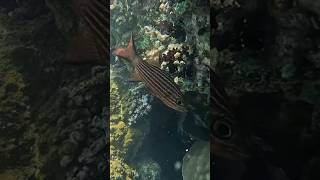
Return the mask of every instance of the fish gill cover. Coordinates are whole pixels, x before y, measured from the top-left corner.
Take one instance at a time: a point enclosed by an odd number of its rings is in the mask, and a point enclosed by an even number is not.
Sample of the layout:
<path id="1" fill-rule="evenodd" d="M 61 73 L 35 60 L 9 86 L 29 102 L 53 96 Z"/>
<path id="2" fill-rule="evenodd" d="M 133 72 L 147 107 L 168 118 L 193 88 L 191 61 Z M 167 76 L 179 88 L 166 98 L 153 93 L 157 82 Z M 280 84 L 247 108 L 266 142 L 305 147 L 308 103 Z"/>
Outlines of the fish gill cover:
<path id="1" fill-rule="evenodd" d="M 165 179 L 188 179 L 187 173 L 194 172 L 196 178 L 209 179 L 209 167 L 203 164 L 209 164 L 209 159 L 203 158 L 184 158 L 194 142 L 200 141 L 205 145 L 193 147 L 195 152 L 206 152 L 209 147 L 209 119 L 204 116 L 208 109 L 209 90 L 210 42 L 209 6 L 201 1 L 179 0 L 145 0 L 141 1 L 135 0 L 115 0 L 110 3 L 111 15 L 111 50 L 126 47 L 132 34 L 135 41 L 137 55 L 144 61 L 157 67 L 169 74 L 182 92 L 192 112 L 184 113 L 173 110 L 160 101 L 145 86 L 145 82 L 131 82 L 134 68 L 130 62 L 115 56 L 110 56 L 110 107 L 110 156 L 110 178 L 115 180 L 122 179 L 152 180 Z M 204 168 L 200 171 L 193 170 L 200 166 Z M 195 99 L 198 104 L 192 103 Z"/>

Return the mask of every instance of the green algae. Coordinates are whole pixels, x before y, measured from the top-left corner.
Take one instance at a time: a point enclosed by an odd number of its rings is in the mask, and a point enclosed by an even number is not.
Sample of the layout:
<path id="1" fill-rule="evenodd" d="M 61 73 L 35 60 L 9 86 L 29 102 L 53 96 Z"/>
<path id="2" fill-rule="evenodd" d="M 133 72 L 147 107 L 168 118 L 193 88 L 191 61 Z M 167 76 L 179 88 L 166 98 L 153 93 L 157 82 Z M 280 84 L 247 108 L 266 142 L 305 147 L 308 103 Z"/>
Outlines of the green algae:
<path id="1" fill-rule="evenodd" d="M 140 129 L 128 125 L 126 119 L 129 116 L 127 115 L 131 110 L 126 108 L 133 107 L 127 105 L 132 102 L 128 102 L 125 95 L 120 92 L 118 83 L 111 79 L 110 84 L 110 106 L 111 108 L 110 125 L 110 178 L 115 180 L 118 179 L 124 179 L 128 180 L 132 179 L 136 174 L 136 172 L 131 166 L 128 162 L 135 154 L 138 150 L 141 145 L 143 134 Z"/>
<path id="2" fill-rule="evenodd" d="M 25 82 L 22 74 L 20 73 L 18 68 L 10 62 L 10 59 L 1 57 L 3 58 L 0 58 L 0 73 L 1 77 L 0 82 L 1 80 L 0 91 L 0 98 L 2 99 L 0 102 L 0 113 L 4 113 L 9 111 L 12 110 L 12 105 L 15 104 L 19 104 L 25 101 L 24 94 Z"/>
<path id="3" fill-rule="evenodd" d="M 174 7 L 175 13 L 179 15 L 180 15 L 184 14 L 187 10 L 189 6 L 189 2 L 186 0 L 184 1 L 183 1 L 179 3 L 177 3 Z"/>

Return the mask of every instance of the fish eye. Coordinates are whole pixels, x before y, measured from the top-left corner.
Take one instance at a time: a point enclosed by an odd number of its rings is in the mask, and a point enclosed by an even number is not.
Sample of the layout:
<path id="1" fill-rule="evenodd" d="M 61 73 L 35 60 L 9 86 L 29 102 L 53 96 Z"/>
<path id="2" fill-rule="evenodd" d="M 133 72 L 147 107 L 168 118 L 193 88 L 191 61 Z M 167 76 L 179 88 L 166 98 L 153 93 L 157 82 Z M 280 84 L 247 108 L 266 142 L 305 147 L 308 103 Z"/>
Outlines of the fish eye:
<path id="1" fill-rule="evenodd" d="M 229 123 L 228 123 L 221 121 L 216 121 L 213 126 L 213 131 L 214 135 L 215 135 L 219 138 L 223 139 L 227 139 L 232 137 L 232 129 Z"/>

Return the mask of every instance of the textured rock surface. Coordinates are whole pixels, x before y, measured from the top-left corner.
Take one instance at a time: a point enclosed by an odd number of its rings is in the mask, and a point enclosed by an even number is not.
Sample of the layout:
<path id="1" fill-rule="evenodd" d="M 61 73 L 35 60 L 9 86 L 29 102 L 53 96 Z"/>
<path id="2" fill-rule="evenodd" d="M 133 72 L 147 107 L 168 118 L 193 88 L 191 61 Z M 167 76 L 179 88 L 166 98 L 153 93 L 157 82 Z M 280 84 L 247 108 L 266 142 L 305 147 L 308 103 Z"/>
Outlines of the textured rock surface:
<path id="1" fill-rule="evenodd" d="M 210 143 L 208 142 L 202 141 L 198 141 L 194 143 L 190 149 L 185 155 L 183 159 L 182 170 L 183 180 L 210 180 L 210 162 L 207 160 L 210 159 Z"/>
<path id="2" fill-rule="evenodd" d="M 246 127 L 250 127 L 254 134 L 261 137 L 274 147 L 274 152 L 267 155 L 266 161 L 272 164 L 268 171 L 264 170 L 266 165 L 255 161 L 245 164 L 249 167 L 238 179 L 254 179 L 259 177 L 258 173 L 264 174 L 266 179 L 277 176 L 275 179 L 314 179 L 317 173 L 312 168 L 317 165 L 309 162 L 318 158 L 319 144 L 319 128 L 316 124 L 320 120 L 318 116 L 319 102 L 318 86 L 319 80 L 319 68 L 317 59 L 319 51 L 319 17 L 316 9 L 318 1 L 291 0 L 277 1 L 279 0 L 261 1 L 254 0 L 246 1 L 241 0 L 233 1 L 213 1 L 210 7 L 213 11 L 211 19 L 213 35 L 211 39 L 213 60 L 211 64 L 216 71 L 224 81 L 229 95 L 240 101 L 239 104 L 243 123 L 247 122 Z M 306 173 L 303 168 L 311 168 Z M 236 170 L 230 170 L 230 174 Z M 280 107 L 272 109 L 271 107 Z"/>
<path id="3" fill-rule="evenodd" d="M 57 1 L 51 0 L 46 2 L 39 0 L 23 0 L 10 3 L 6 1 L 0 1 L 0 93 L 1 100 L 0 105 L 0 132 L 1 136 L 0 145 L 0 179 L 53 179 L 71 179 L 106 179 L 108 174 L 106 141 L 108 110 L 108 72 L 106 68 L 89 66 L 67 65 L 63 63 L 64 52 L 68 37 L 78 28 L 76 25 L 78 20 L 68 5 L 70 1 Z"/>

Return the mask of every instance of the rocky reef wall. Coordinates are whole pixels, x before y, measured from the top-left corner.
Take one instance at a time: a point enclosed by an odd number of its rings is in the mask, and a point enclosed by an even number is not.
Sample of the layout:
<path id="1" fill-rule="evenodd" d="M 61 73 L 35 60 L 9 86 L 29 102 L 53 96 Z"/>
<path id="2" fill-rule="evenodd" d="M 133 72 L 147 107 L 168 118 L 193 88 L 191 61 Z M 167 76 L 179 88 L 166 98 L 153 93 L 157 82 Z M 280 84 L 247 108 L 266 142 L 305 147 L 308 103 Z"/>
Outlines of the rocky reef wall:
<path id="1" fill-rule="evenodd" d="M 160 101 L 145 87 L 143 82 L 133 82 L 129 81 L 132 71 L 131 63 L 117 57 L 111 57 L 110 61 L 111 67 L 111 93 L 111 105 L 112 109 L 110 122 L 111 150 L 111 179 L 151 179 L 155 180 L 162 179 L 182 179 L 181 165 L 186 151 L 198 138 L 192 127 L 187 131 L 183 122 L 192 122 L 201 128 L 208 128 L 208 122 L 202 117 L 198 119 L 198 123 L 194 123 L 194 114 L 184 115 L 167 107 Z M 201 93 L 205 102 L 209 95 L 210 35 L 209 14 L 209 1 L 204 4 L 200 1 L 177 1 L 165 0 L 157 1 L 151 0 L 135 1 L 118 0 L 111 3 L 111 49 L 126 47 L 131 35 L 134 37 L 137 53 L 143 60 L 168 72 L 184 94 L 192 93 L 194 99 Z M 200 109 L 206 108 L 208 103 L 204 103 L 199 107 L 193 107 Z M 189 104 L 193 99 L 188 99 Z M 209 134 L 204 134 L 208 139 Z"/>
<path id="2" fill-rule="evenodd" d="M 317 115 L 319 110 L 319 68 L 318 64 L 319 44 L 319 15 L 316 8 L 320 1 L 294 0 L 288 0 L 280 1 L 276 0 L 264 1 L 251 0 L 247 1 L 237 0 L 225 1 L 211 0 L 211 19 L 212 35 L 211 40 L 212 64 L 214 69 L 224 80 L 227 92 L 238 104 L 241 120 L 245 127 L 254 134 L 268 142 L 275 149 L 264 155 L 265 159 L 270 165 L 257 162 L 243 162 L 233 166 L 231 162 L 217 158 L 217 168 L 216 172 L 221 172 L 227 179 L 232 171 L 238 176 L 230 179 L 252 179 L 260 177 L 255 171 L 261 174 L 268 179 L 319 179 L 319 174 L 313 170 L 317 167 L 319 144 L 319 130 L 317 126 L 319 119 Z M 244 166 L 248 169 L 243 170 Z"/>
<path id="3" fill-rule="evenodd" d="M 1 99 L 0 108 L 1 139 L 0 152 L 0 179 L 47 179 L 106 179 L 108 175 L 108 167 L 107 158 L 108 154 L 106 138 L 107 133 L 108 103 L 108 81 L 109 73 L 107 68 L 88 65 L 68 65 L 64 63 L 65 50 L 69 38 L 77 31 L 79 20 L 71 8 L 71 1 L 39 0 L 24 0 L 22 1 L 0 1 L 0 53 L 0 95 Z"/>

